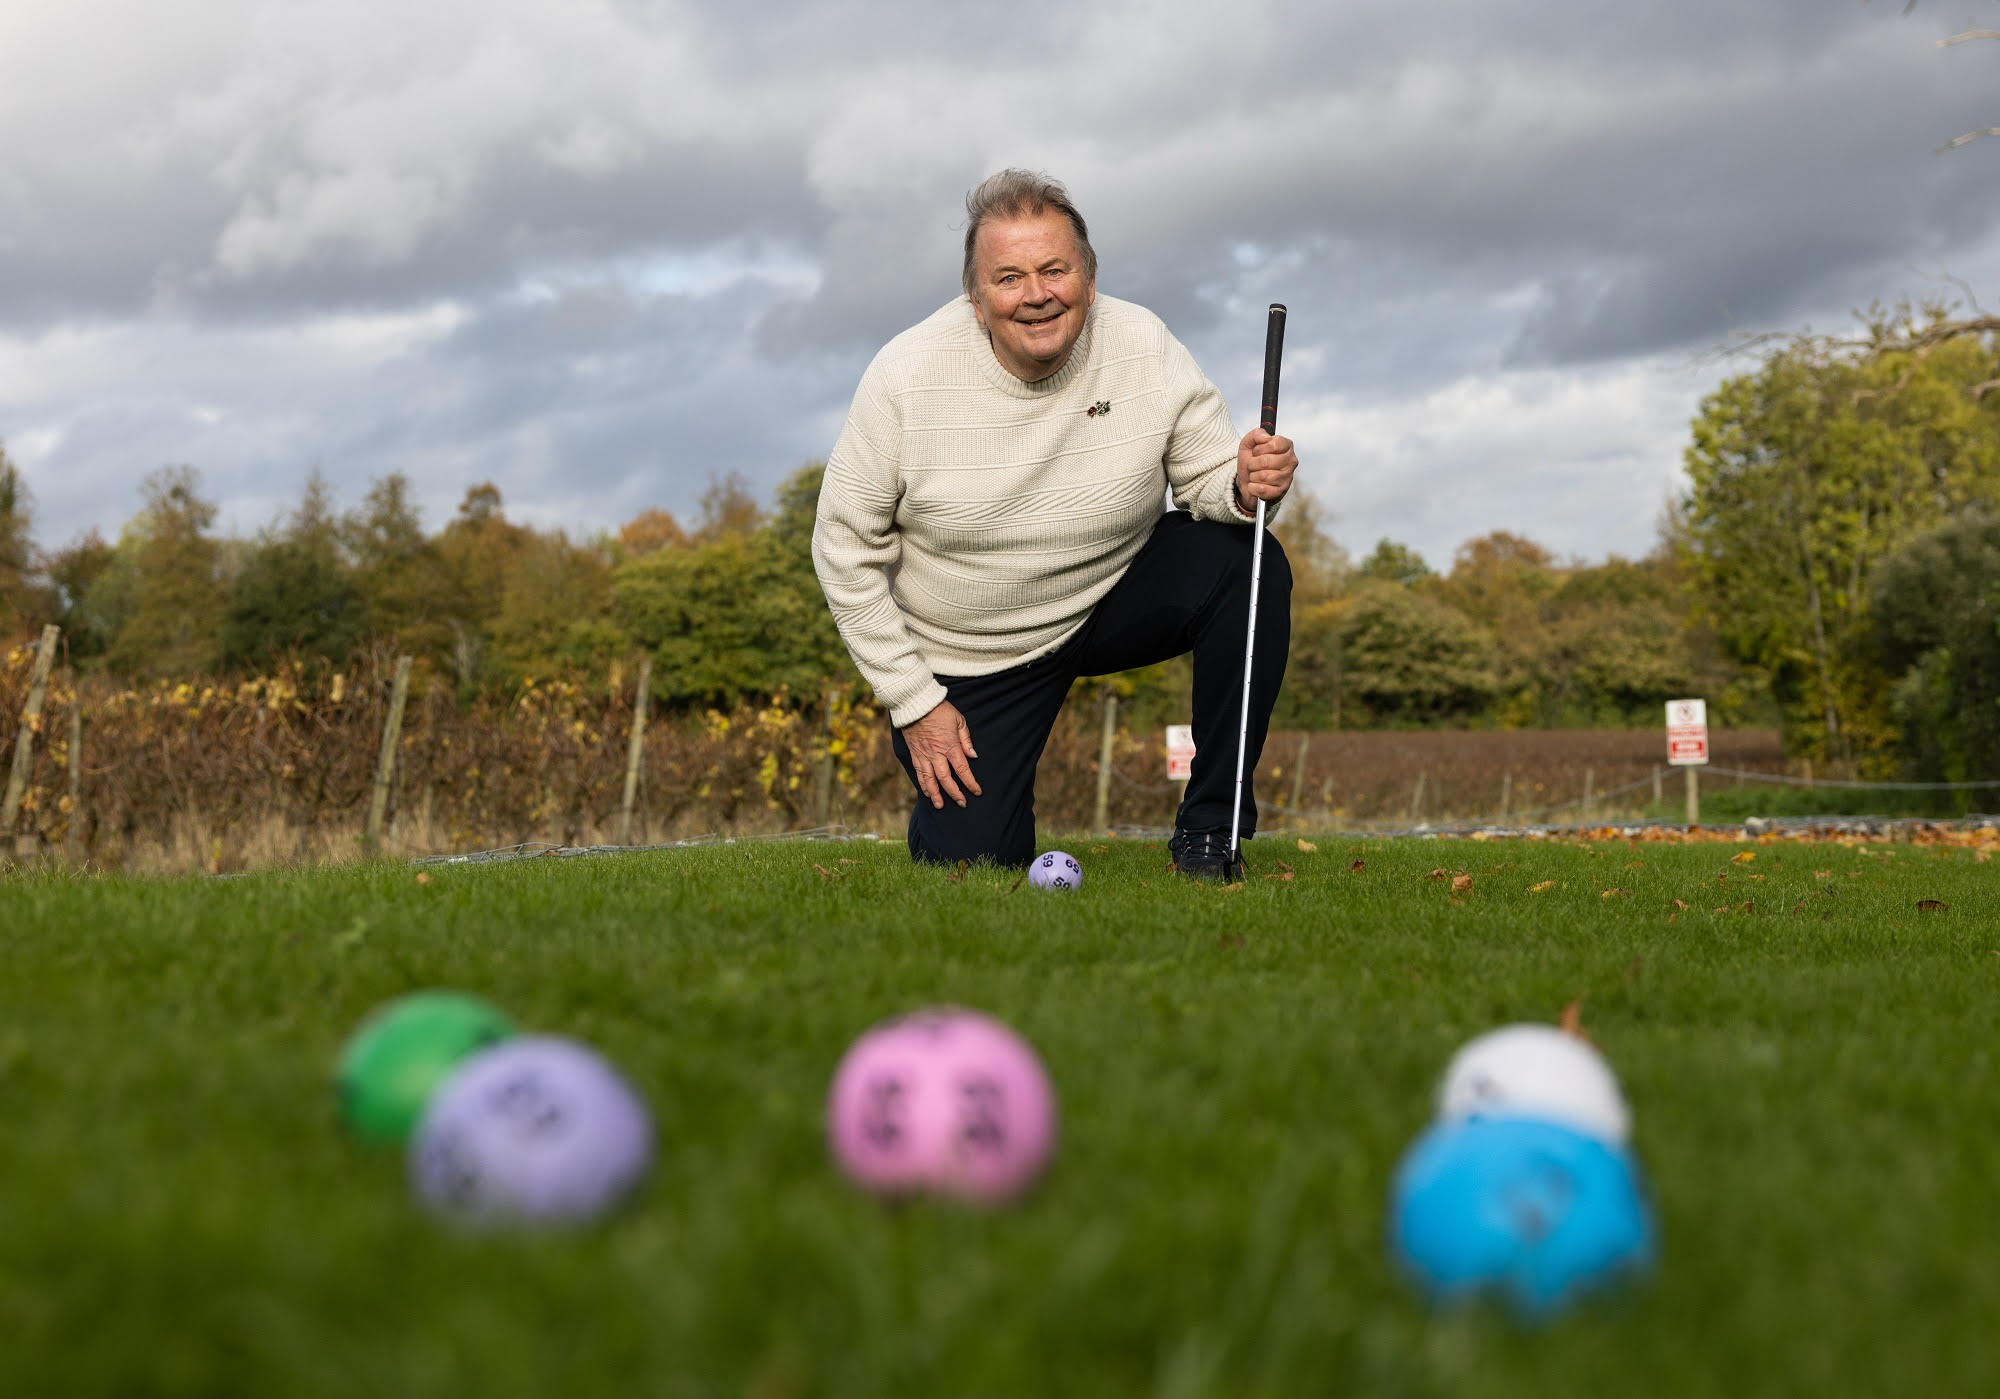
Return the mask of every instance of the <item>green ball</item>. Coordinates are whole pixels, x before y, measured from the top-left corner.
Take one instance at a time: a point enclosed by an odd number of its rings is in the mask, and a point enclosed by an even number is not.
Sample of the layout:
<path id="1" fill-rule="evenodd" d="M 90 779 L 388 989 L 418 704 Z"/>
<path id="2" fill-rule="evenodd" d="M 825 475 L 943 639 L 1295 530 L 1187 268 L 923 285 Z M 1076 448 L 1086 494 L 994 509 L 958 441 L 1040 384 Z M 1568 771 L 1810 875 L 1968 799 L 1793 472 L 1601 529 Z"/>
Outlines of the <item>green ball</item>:
<path id="1" fill-rule="evenodd" d="M 349 1038 L 338 1060 L 336 1082 L 341 1114 L 351 1129 L 366 1142 L 388 1144 L 403 1141 L 413 1129 L 434 1090 L 461 1060 L 481 1049 L 512 1037 L 517 1029 L 505 1014 L 477 996 L 451 991 L 421 991 L 400 997 L 376 1009 Z"/>

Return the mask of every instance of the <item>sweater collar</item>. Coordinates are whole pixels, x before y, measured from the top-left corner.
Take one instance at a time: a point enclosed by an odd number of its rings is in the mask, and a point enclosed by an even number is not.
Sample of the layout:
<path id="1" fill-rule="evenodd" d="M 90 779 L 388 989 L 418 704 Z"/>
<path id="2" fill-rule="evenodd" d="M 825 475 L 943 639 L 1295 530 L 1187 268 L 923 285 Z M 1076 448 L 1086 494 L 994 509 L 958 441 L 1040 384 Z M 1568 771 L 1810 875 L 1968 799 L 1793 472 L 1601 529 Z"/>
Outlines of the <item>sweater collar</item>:
<path id="1" fill-rule="evenodd" d="M 993 352 L 989 335 L 974 313 L 969 298 L 961 297 L 959 302 L 972 343 L 973 357 L 990 384 L 1011 396 L 1026 400 L 1043 400 L 1061 392 L 1081 373 L 1089 357 L 1095 324 L 1102 299 L 1100 295 L 1088 309 L 1083 327 L 1062 368 L 1043 379 L 1031 382 L 1022 380 L 1002 366 Z"/>

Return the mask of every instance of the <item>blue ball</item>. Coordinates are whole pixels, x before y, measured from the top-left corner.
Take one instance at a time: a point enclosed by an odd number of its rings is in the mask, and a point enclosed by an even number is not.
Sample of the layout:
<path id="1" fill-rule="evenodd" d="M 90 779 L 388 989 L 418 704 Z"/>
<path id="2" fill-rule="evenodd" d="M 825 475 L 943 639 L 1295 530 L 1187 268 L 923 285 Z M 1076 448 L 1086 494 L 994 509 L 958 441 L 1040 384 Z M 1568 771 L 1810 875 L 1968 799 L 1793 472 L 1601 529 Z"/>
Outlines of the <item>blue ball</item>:
<path id="1" fill-rule="evenodd" d="M 1656 1251 L 1655 1230 L 1636 1164 L 1624 1149 L 1562 1125 L 1517 1116 L 1439 1123 L 1419 1138 L 1402 1160 L 1392 1187 L 1390 1243 L 1398 1262 L 1435 1301 L 1450 1304 L 1488 1293 L 1500 1295 L 1526 1317 L 1541 1318 L 1617 1278 L 1650 1270 Z"/>

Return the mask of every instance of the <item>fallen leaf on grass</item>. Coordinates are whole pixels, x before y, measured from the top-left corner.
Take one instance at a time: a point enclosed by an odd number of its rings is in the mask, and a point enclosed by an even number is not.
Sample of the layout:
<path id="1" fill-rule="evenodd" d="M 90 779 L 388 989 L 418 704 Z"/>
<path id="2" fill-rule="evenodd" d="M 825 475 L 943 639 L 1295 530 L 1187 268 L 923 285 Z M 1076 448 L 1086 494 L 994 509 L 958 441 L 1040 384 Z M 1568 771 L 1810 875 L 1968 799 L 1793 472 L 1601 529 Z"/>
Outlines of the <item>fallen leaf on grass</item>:
<path id="1" fill-rule="evenodd" d="M 1728 904 L 1714 908 L 1713 913 L 1720 915 L 1725 915 L 1731 913 L 1732 909 Z"/>
<path id="2" fill-rule="evenodd" d="M 1312 853 L 1317 851 L 1317 844 L 1302 838 L 1296 839 L 1296 845 L 1299 850 L 1306 853 Z"/>
<path id="3" fill-rule="evenodd" d="M 946 881 L 956 884 L 961 883 L 970 862 L 966 860 L 959 860 L 951 871 L 945 875 Z"/>
<path id="4" fill-rule="evenodd" d="M 1791 914 L 1795 916 L 1802 912 L 1805 907 L 1805 902 L 1802 900 L 1791 909 Z"/>
<path id="5" fill-rule="evenodd" d="M 431 876 L 427 873 L 420 872 L 415 877 L 415 882 L 420 885 L 425 885 L 431 882 Z"/>
<path id="6" fill-rule="evenodd" d="M 1528 892 L 1539 894 L 1556 887 L 1556 880 L 1545 880 L 1529 887 Z"/>
<path id="7" fill-rule="evenodd" d="M 829 882 L 835 880 L 838 876 L 833 872 L 821 865 L 814 863 L 813 867 L 823 880 Z"/>
<path id="8" fill-rule="evenodd" d="M 1744 864 L 1753 862 L 1756 858 L 1756 853 L 1752 851 L 1743 851 L 1731 857 L 1731 863 Z"/>
<path id="9" fill-rule="evenodd" d="M 1739 906 L 1738 912 L 1746 913 L 1754 912 L 1755 904 L 1753 900 L 1747 900 Z"/>
<path id="10" fill-rule="evenodd" d="M 1831 878 L 1832 870 L 1814 870 L 1814 878 L 1822 879 Z"/>
<path id="11" fill-rule="evenodd" d="M 1018 889 L 1025 882 L 1026 876 L 1024 875 L 1017 878 L 1007 892 L 1010 894 Z"/>
<path id="12" fill-rule="evenodd" d="M 1424 877 L 1429 880 L 1445 880 L 1450 878 L 1450 873 L 1442 868 L 1434 868 Z"/>
<path id="13" fill-rule="evenodd" d="M 848 857 L 840 857 L 838 863 L 845 864 L 859 865 L 863 863 L 862 861 Z"/>
<path id="14" fill-rule="evenodd" d="M 1350 864 L 1349 869 L 1351 873 L 1359 873 L 1364 869 L 1365 863 L 1363 860 L 1356 858 Z"/>
<path id="15" fill-rule="evenodd" d="M 1675 910 L 1685 910 L 1691 906 L 1688 903 L 1676 897 L 1672 902 Z"/>
<path id="16" fill-rule="evenodd" d="M 1451 887 L 1454 894 L 1461 894 L 1469 892 L 1473 886 L 1473 880 L 1470 875 L 1462 872 L 1455 875 L 1451 881 Z"/>
<path id="17" fill-rule="evenodd" d="M 1558 1024 L 1561 1032 L 1571 1037 L 1589 1043 L 1589 1037 L 1582 1028 L 1581 1019 L 1583 1001 L 1580 997 L 1566 1005 L 1560 1014 Z"/>
<path id="18" fill-rule="evenodd" d="M 1293 867 L 1287 863 L 1282 861 L 1276 861 L 1277 869 L 1289 876 L 1293 872 Z"/>
<path id="19" fill-rule="evenodd" d="M 1948 905 L 1938 899 L 1926 899 L 1918 900 L 1916 906 L 1918 910 L 1932 912 L 1940 912 L 1948 910 Z"/>
<path id="20" fill-rule="evenodd" d="M 1754 882 L 1765 882 L 1766 877 L 1760 874 L 1752 874 L 1747 877 Z"/>
<path id="21" fill-rule="evenodd" d="M 1626 896 L 1627 892 L 1623 887 L 1614 887 L 1603 890 L 1600 897 L 1606 900 L 1616 897 Z"/>
<path id="22" fill-rule="evenodd" d="M 1289 870 L 1284 870 L 1283 872 L 1267 874 L 1262 877 L 1266 880 L 1273 880 L 1287 882 L 1292 882 L 1296 876 Z"/>

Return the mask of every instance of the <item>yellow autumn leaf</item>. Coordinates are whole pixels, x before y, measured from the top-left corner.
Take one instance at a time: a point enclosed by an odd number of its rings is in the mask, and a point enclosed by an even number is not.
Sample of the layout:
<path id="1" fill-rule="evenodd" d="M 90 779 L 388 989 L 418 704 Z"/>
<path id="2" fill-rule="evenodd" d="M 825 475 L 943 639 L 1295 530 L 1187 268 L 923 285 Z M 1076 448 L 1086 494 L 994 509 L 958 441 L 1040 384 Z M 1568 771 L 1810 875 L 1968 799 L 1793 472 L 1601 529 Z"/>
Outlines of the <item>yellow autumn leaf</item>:
<path id="1" fill-rule="evenodd" d="M 1550 880 L 1546 880 L 1529 887 L 1528 893 L 1542 893 L 1556 887 L 1556 881 Z"/>
<path id="2" fill-rule="evenodd" d="M 1743 851 L 1731 857 L 1731 862 L 1741 864 L 1753 862 L 1757 856 L 1754 851 Z"/>
<path id="3" fill-rule="evenodd" d="M 1299 850 L 1303 852 L 1310 853 L 1316 852 L 1318 847 L 1315 843 L 1299 837 L 1296 841 L 1296 845 Z"/>

